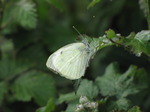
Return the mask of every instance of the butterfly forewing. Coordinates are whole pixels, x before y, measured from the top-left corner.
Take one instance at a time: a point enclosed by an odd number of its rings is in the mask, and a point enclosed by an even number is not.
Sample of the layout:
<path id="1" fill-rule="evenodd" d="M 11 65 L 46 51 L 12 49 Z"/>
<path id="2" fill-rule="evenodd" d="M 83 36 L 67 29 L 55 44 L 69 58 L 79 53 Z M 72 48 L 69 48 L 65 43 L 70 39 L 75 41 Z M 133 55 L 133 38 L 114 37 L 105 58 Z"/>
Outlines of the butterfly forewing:
<path id="1" fill-rule="evenodd" d="M 85 44 L 81 43 L 72 43 L 74 44 L 70 44 L 58 50 L 50 56 L 47 62 L 47 67 L 53 70 L 63 76 L 69 79 L 77 79 L 83 76 L 86 68 L 87 67 L 87 63 L 89 58 L 88 57 L 88 53 L 86 49 L 87 46 Z"/>

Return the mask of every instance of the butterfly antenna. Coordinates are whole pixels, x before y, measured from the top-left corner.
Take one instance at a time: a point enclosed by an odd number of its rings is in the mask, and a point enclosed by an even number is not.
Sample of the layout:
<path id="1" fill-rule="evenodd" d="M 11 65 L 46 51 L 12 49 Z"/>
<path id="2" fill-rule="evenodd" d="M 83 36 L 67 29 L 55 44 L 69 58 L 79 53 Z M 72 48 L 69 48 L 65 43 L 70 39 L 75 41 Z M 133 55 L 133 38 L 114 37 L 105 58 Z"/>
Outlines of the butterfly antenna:
<path id="1" fill-rule="evenodd" d="M 83 38 L 84 38 L 82 34 L 74 27 L 76 26 L 73 26 L 73 29 Z"/>

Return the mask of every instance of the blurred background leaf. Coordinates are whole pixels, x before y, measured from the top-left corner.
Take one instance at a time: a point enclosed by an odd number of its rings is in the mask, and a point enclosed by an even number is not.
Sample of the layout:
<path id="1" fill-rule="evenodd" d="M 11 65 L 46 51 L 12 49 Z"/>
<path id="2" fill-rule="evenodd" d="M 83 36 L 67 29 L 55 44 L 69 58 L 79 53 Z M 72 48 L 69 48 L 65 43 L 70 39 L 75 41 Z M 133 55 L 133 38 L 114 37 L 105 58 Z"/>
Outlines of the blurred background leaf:
<path id="1" fill-rule="evenodd" d="M 46 74 L 45 74 L 41 72 L 33 72 L 26 74 L 25 75 L 20 77 L 16 80 L 12 86 L 12 90 L 14 94 L 16 99 L 23 101 L 30 101 L 32 97 L 38 104 L 43 106 L 46 105 L 47 102 L 50 97 L 53 98 L 55 98 L 56 94 L 56 91 L 54 83 L 54 79 Z"/>
<path id="2" fill-rule="evenodd" d="M 99 2 L 101 1 L 99 0 L 92 0 L 92 1 L 88 6 L 88 8 L 92 7 Z"/>
<path id="3" fill-rule="evenodd" d="M 7 88 L 8 88 L 6 83 L 2 82 L 0 84 L 0 91 L 1 89 L 0 96 L 0 104 L 1 104 L 4 98 L 4 96 L 7 92 Z"/>
<path id="4" fill-rule="evenodd" d="M 130 67 L 125 73 L 121 75 L 119 72 L 118 65 L 117 63 L 111 63 L 106 69 L 104 76 L 99 77 L 96 79 L 96 83 L 97 83 L 99 88 L 102 95 L 107 96 L 116 96 L 118 98 L 123 98 L 128 96 L 129 95 L 134 94 L 140 91 L 140 89 L 145 89 L 148 85 L 148 81 L 146 82 L 147 73 L 146 73 L 144 69 L 140 69 L 138 70 L 136 66 L 130 66 Z M 142 81 L 145 80 L 144 82 Z M 133 82 L 136 81 L 135 83 Z"/>
<path id="5" fill-rule="evenodd" d="M 128 112 L 141 112 L 140 108 L 137 106 L 135 106 L 131 108 Z"/>
<path id="6" fill-rule="evenodd" d="M 139 105 L 144 112 L 149 112 L 150 102 L 149 91 L 150 85 L 146 86 L 148 78 L 145 75 L 150 73 L 150 63 L 145 55 L 141 55 L 141 57 L 136 57 L 134 54 L 127 51 L 122 47 L 110 46 L 99 51 L 91 62 L 86 72 L 85 79 L 82 80 L 77 91 L 78 95 L 74 95 L 74 82 L 73 82 L 53 73 L 46 68 L 45 63 L 50 54 L 59 48 L 67 44 L 74 42 L 78 39 L 78 33 L 71 27 L 74 26 L 82 34 L 86 34 L 92 37 L 97 37 L 101 36 L 110 28 L 126 37 L 132 32 L 136 33 L 147 29 L 147 25 L 146 20 L 137 0 L 128 1 L 124 0 L 89 0 L 85 1 L 77 0 L 34 0 L 3 0 L 0 5 L 0 112 L 33 112 L 37 111 L 41 112 L 49 110 L 56 112 L 66 111 L 67 112 L 72 112 L 76 107 L 79 102 L 78 99 L 82 94 L 89 96 L 93 100 L 101 100 L 104 96 L 100 92 L 94 80 L 98 77 L 104 77 L 105 69 L 110 63 L 115 61 L 119 63 L 120 69 L 113 68 L 114 71 L 110 69 L 108 71 L 112 72 L 115 77 L 122 77 L 126 74 L 130 75 L 125 72 L 129 67 L 131 65 L 135 65 L 130 67 L 131 74 L 135 76 L 134 83 L 130 83 L 130 80 L 120 81 L 125 83 L 124 88 L 128 89 L 118 89 L 118 94 L 126 93 L 127 99 L 116 99 L 111 96 L 108 99 L 113 107 L 113 104 L 118 105 L 118 108 L 128 108 L 132 105 Z M 137 90 L 138 92 L 131 95 L 131 91 L 128 91 L 131 85 L 133 90 Z M 100 109 L 104 109 L 108 102 L 106 101 Z M 132 69 L 136 70 L 136 75 L 132 73 Z M 139 108 L 135 107 L 133 110 L 138 112 Z M 113 87 L 108 80 L 108 86 Z M 146 50 L 144 54 L 150 54 Z M 138 46 L 138 50 L 142 48 Z M 115 78 L 109 77 L 113 80 Z M 88 10 L 86 8 L 90 6 Z M 148 39 L 146 43 L 149 43 Z M 145 68 L 143 69 L 137 69 L 139 68 Z M 130 84 L 126 84 L 127 81 Z M 129 104 L 131 100 L 132 104 Z M 41 107 L 41 109 L 36 110 Z M 143 88 L 147 87 L 147 89 Z"/>
<path id="7" fill-rule="evenodd" d="M 50 99 L 45 107 L 42 107 L 35 112 L 50 112 L 54 111 L 55 107 L 55 104 L 54 104 L 52 99 Z"/>

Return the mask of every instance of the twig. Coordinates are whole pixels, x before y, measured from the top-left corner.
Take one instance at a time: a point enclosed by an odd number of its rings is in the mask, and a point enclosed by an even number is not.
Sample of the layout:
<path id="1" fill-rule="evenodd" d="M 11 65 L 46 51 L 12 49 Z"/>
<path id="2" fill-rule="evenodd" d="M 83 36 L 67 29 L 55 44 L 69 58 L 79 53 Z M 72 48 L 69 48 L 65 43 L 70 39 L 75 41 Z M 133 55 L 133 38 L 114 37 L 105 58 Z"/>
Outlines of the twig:
<path id="1" fill-rule="evenodd" d="M 129 46 L 125 46 L 125 45 L 114 41 L 111 39 L 109 39 L 112 43 L 122 46 L 126 48 L 129 48 Z"/>
<path id="2" fill-rule="evenodd" d="M 14 16 L 10 17 L 8 21 L 4 24 L 0 26 L 0 30 L 2 30 L 7 27 L 13 18 L 13 17 Z"/>

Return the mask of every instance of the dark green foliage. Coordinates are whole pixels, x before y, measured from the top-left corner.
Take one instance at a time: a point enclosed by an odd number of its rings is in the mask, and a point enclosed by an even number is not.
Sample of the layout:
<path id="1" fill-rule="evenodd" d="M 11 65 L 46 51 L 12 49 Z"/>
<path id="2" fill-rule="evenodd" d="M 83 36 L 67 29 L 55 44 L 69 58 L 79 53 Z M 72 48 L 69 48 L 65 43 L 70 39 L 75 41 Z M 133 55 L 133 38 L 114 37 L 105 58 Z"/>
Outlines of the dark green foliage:
<path id="1" fill-rule="evenodd" d="M 149 26 L 150 26 L 150 0 L 128 0 L 89 0 L 85 1 L 79 0 L 0 0 L 0 112 L 79 112 L 150 112 L 150 101 L 149 92 L 150 87 L 149 78 L 150 71 L 149 67 L 150 47 L 150 31 L 144 29 L 147 29 L 146 19 Z M 89 66 L 81 82 L 74 87 L 76 82 L 68 80 L 56 74 L 49 71 L 46 67 L 46 61 L 49 55 L 64 45 L 75 42 L 80 42 L 82 35 L 78 35 L 72 27 L 73 25 L 82 34 L 86 34 L 90 43 L 91 52 L 95 47 L 98 51 L 93 58 L 89 63 Z M 145 13 L 146 20 L 144 17 Z"/>
<path id="2" fill-rule="evenodd" d="M 147 18 L 147 21 L 149 29 L 150 29 L 150 1 L 148 0 L 139 0 L 139 4 L 141 9 L 142 9 L 144 13 L 146 18 Z"/>
<path id="3" fill-rule="evenodd" d="M 126 40 L 128 40 L 130 41 L 126 43 L 128 44 L 126 45 L 131 46 L 133 52 L 138 56 L 139 56 L 143 53 L 144 53 L 149 56 L 150 56 L 150 31 L 142 31 L 138 33 L 134 36 L 136 37 L 131 37 Z"/>
<path id="4" fill-rule="evenodd" d="M 11 20 L 12 25 L 16 23 L 17 24 L 21 25 L 23 27 L 29 29 L 27 28 L 31 29 L 36 27 L 37 20 L 37 16 L 36 12 L 35 5 L 34 3 L 26 0 L 21 0 L 23 1 L 20 1 L 8 4 L 8 7 L 7 5 L 4 11 L 4 15 L 2 23 L 2 25 L 4 28 L 6 24 L 7 25 Z"/>
<path id="5" fill-rule="evenodd" d="M 134 107 L 127 111 L 130 112 L 141 112 L 140 108 L 136 106 Z"/>
<path id="6" fill-rule="evenodd" d="M 96 79 L 96 83 L 97 83 L 100 90 L 100 93 L 104 96 L 116 96 L 118 98 L 123 98 L 128 96 L 132 94 L 134 94 L 147 87 L 147 82 L 142 80 L 143 79 L 147 79 L 147 75 L 144 69 L 137 69 L 137 67 L 135 66 L 130 66 L 130 67 L 124 74 L 120 74 L 117 63 L 113 63 L 106 68 L 106 71 L 104 75 L 105 76 L 99 77 Z"/>
<path id="7" fill-rule="evenodd" d="M 49 112 L 54 111 L 55 107 L 55 104 L 53 103 L 53 99 L 50 99 L 45 107 L 42 107 L 35 112 Z"/>
<path id="8" fill-rule="evenodd" d="M 107 110 L 108 112 L 112 110 L 118 110 L 119 112 L 122 110 L 124 110 L 126 112 L 128 109 L 129 111 L 133 110 L 136 112 L 134 109 L 137 109 L 138 112 L 138 107 L 134 107 L 133 109 L 129 110 L 132 107 L 133 103 L 132 100 L 127 96 L 134 95 L 135 95 L 140 92 L 145 90 L 146 89 L 148 85 L 148 81 L 146 81 L 147 77 L 147 74 L 144 69 L 139 69 L 135 66 L 132 65 L 125 73 L 121 74 L 119 71 L 118 64 L 116 63 L 112 63 L 107 67 L 104 75 L 100 77 L 97 77 L 95 82 L 86 80 L 85 79 L 81 81 L 80 85 L 77 91 L 77 94 L 73 93 L 69 93 L 64 95 L 60 95 L 59 100 L 58 98 L 57 104 L 61 104 L 61 103 L 65 102 L 69 104 L 65 112 L 74 111 L 77 109 L 77 105 L 79 105 L 81 101 L 78 99 L 81 99 L 80 95 L 81 96 L 86 96 L 90 100 L 86 102 L 94 101 L 94 99 L 100 95 L 102 95 L 100 99 L 96 101 L 100 102 L 99 103 L 99 106 L 105 105 L 106 108 L 104 109 L 99 109 L 102 111 Z M 106 98 L 107 99 L 102 99 L 102 96 Z"/>
<path id="9" fill-rule="evenodd" d="M 88 8 L 92 7 L 96 4 L 100 2 L 102 0 L 92 0 L 92 1 L 88 6 Z"/>
<path id="10" fill-rule="evenodd" d="M 57 104 L 62 104 L 60 103 L 67 102 L 68 103 L 74 100 L 79 98 L 79 96 L 78 96 L 73 92 L 74 93 L 63 94 L 65 95 L 60 95 L 59 100 L 58 98 Z"/>
<path id="11" fill-rule="evenodd" d="M 1 104 L 4 98 L 4 96 L 7 92 L 7 90 L 8 88 L 6 83 L 2 82 L 0 84 L 0 91 L 1 89 L 0 96 L 0 104 Z"/>
<path id="12" fill-rule="evenodd" d="M 63 1 L 55 0 L 46 0 L 47 2 L 51 4 L 57 8 L 61 11 L 64 11 L 65 9 Z"/>
<path id="13" fill-rule="evenodd" d="M 40 105 L 45 105 L 47 102 L 49 98 L 54 98 L 56 93 L 55 87 L 54 85 L 54 81 L 52 77 L 48 76 L 48 74 L 45 74 L 41 72 L 37 72 L 33 71 L 34 72 L 31 72 L 26 75 L 19 77 L 14 83 L 11 88 L 12 88 L 12 90 L 15 95 L 14 97 L 18 100 L 25 101 L 30 101 L 32 97 L 35 101 Z"/>
<path id="14" fill-rule="evenodd" d="M 118 46 L 118 45 L 120 46 L 124 46 L 124 47 L 129 49 L 131 51 L 137 56 L 141 56 L 142 53 L 148 55 L 146 56 L 150 56 L 150 48 L 149 50 L 150 46 L 150 31 L 148 30 L 142 31 L 136 34 L 136 35 L 133 33 L 132 32 L 129 36 L 125 37 L 124 37 L 119 34 L 114 34 L 116 33 L 112 30 L 108 30 L 107 32 L 106 30 L 106 36 L 108 41 L 107 43 L 105 42 L 103 43 L 109 44 L 110 42 Z"/>
<path id="15" fill-rule="evenodd" d="M 93 98 L 97 96 L 98 94 L 98 90 L 97 86 L 94 85 L 92 81 L 85 80 L 81 80 L 83 81 L 81 82 L 79 87 L 77 91 L 77 95 L 82 96 L 84 95 L 92 99 Z"/>

